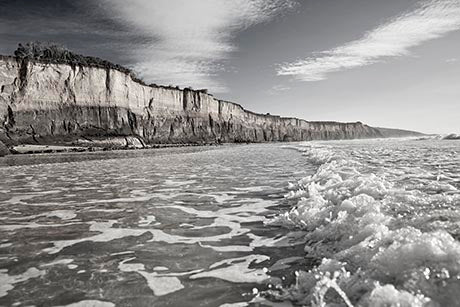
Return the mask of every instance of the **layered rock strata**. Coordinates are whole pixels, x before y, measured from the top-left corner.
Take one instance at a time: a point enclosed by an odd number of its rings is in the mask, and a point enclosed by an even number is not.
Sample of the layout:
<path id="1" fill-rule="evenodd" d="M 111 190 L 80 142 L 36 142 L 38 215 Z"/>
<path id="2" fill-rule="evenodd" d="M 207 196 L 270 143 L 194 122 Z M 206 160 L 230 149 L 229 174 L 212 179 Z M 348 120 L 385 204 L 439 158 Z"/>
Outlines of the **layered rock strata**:
<path id="1" fill-rule="evenodd" d="M 217 99 L 204 91 L 157 86 L 148 86 L 134 79 L 128 73 L 117 70 L 75 65 L 54 64 L 2 56 L 0 60 L 0 140 L 8 145 L 26 143 L 60 143 L 80 139 L 88 140 L 113 137 L 128 136 L 137 138 L 141 144 L 176 143 L 254 142 L 292 141 L 366 138 L 383 137 L 379 130 L 360 123 L 310 122 L 301 119 L 259 114 L 246 110 L 238 104 Z"/>

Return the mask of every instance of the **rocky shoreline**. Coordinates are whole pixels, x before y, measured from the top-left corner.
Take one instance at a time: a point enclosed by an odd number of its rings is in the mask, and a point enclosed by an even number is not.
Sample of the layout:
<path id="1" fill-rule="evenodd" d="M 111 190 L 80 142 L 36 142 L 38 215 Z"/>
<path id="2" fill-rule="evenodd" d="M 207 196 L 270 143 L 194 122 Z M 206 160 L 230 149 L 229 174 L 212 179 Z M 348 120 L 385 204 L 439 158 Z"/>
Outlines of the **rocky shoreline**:
<path id="1" fill-rule="evenodd" d="M 0 141 L 0 158 L 7 155 L 34 154 L 61 153 L 96 152 L 118 150 L 139 150 L 154 149 L 167 148 L 186 147 L 209 146 L 218 146 L 223 144 L 211 143 L 200 144 L 196 143 L 172 144 L 147 144 L 140 146 L 132 144 L 118 145 L 111 142 L 95 142 L 86 144 L 73 145 L 71 144 L 57 145 L 23 144 L 19 145 L 7 146 Z"/>

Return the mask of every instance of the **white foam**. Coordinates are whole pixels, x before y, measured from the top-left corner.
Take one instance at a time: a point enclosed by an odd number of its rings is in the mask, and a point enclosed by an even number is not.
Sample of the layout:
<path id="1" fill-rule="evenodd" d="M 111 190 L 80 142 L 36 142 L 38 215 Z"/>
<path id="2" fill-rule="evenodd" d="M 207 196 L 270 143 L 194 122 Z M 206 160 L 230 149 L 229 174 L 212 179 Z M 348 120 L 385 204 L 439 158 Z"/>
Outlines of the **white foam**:
<path id="1" fill-rule="evenodd" d="M 231 200 L 235 199 L 235 195 L 230 195 L 226 193 L 223 193 L 219 194 L 208 194 L 208 196 L 210 196 L 214 198 L 217 203 L 222 204 Z"/>
<path id="2" fill-rule="evenodd" d="M 150 273 L 145 270 L 145 266 L 140 263 L 128 263 L 136 258 L 130 258 L 123 261 L 119 264 L 119 269 L 124 272 L 135 272 L 143 276 L 146 280 L 149 287 L 153 292 L 155 296 L 161 296 L 169 294 L 180 290 L 184 288 L 184 287 L 178 278 L 176 277 L 165 276 L 155 272 Z"/>
<path id="3" fill-rule="evenodd" d="M 297 201 L 297 205 L 291 210 L 275 219 L 272 223 L 300 227 L 307 231 L 306 240 L 310 243 L 304 248 L 309 257 L 326 258 L 321 265 L 313 270 L 301 273 L 297 285 L 303 292 L 289 289 L 291 298 L 306 303 L 326 304 L 325 293 L 334 289 L 339 295 L 335 301 L 326 303 L 346 304 L 349 296 L 361 306 L 423 306 L 429 302 L 435 305 L 437 299 L 448 305 L 460 300 L 460 295 L 453 289 L 460 286 L 460 254 L 460 243 L 445 230 L 458 230 L 455 223 L 458 216 L 452 215 L 450 210 L 460 203 L 459 193 L 453 175 L 433 174 L 431 164 L 424 165 L 423 159 L 418 165 L 405 166 L 413 163 L 420 155 L 419 148 L 400 148 L 404 145 L 381 147 L 376 143 L 360 147 L 353 145 L 346 143 L 330 145 L 302 145 L 298 148 L 308 160 L 319 165 L 317 172 L 290 186 L 291 191 L 286 197 Z M 427 224 L 435 208 L 448 221 Z M 460 171 L 460 160 L 457 156 L 454 164 L 449 161 L 450 172 Z M 440 295 L 444 291 L 449 291 L 448 297 Z M 432 156 L 433 161 L 443 155 Z M 442 279 L 442 284 L 436 281 Z"/>
<path id="4" fill-rule="evenodd" d="M 78 215 L 72 210 L 55 210 L 43 215 L 46 215 L 44 216 L 52 217 L 54 216 L 59 218 L 63 220 L 69 220 L 74 218 Z"/>
<path id="5" fill-rule="evenodd" d="M 150 233 L 153 237 L 147 242 L 163 242 L 171 244 L 179 243 L 186 244 L 197 244 L 197 243 L 220 252 L 231 251 L 250 251 L 259 246 L 288 246 L 293 238 L 289 237 L 282 237 L 274 239 L 262 237 L 250 234 L 250 229 L 242 226 L 243 223 L 260 222 L 267 221 L 263 214 L 270 207 L 278 205 L 275 202 L 266 200 L 252 198 L 241 204 L 230 207 L 225 207 L 219 210 L 214 211 L 204 210 L 198 210 L 192 207 L 174 204 L 165 206 L 163 208 L 179 210 L 191 215 L 194 215 L 200 218 L 213 218 L 213 222 L 205 226 L 198 226 L 190 225 L 192 230 L 212 228 L 228 228 L 227 232 L 215 235 L 207 236 L 188 236 L 172 235 L 167 233 L 160 229 L 149 227 L 151 222 L 156 221 L 153 216 L 141 220 L 141 228 L 128 228 L 114 227 L 118 220 L 110 220 L 102 222 L 93 221 L 89 222 L 89 231 L 99 233 L 88 237 L 69 240 L 52 241 L 54 247 L 44 249 L 44 251 L 53 254 L 60 252 L 64 248 L 86 241 L 97 242 L 106 242 L 131 236 L 140 236 L 146 233 Z M 238 249 L 238 246 L 225 247 L 206 244 L 212 242 L 217 242 L 239 236 L 247 233 L 251 241 L 248 246 Z M 20 225 L 19 228 L 29 227 L 34 225 Z M 35 225 L 39 227 L 46 225 Z"/>
<path id="6" fill-rule="evenodd" d="M 28 269 L 24 272 L 24 273 L 16 275 L 10 275 L 5 272 L 0 271 L 0 297 L 3 297 L 7 295 L 10 290 L 14 289 L 14 285 L 28 280 L 30 279 L 39 277 L 45 274 L 45 271 L 38 270 L 38 269 L 33 267 Z"/>
<path id="7" fill-rule="evenodd" d="M 140 227 L 144 227 L 148 226 L 153 223 L 156 222 L 156 217 L 152 215 L 150 215 L 145 217 L 141 219 L 140 219 L 138 224 Z"/>
<path id="8" fill-rule="evenodd" d="M 4 225 L 0 225 L 0 229 L 6 231 L 15 231 L 21 229 L 33 229 L 40 228 L 68 226 L 78 224 L 76 223 L 54 224 L 41 224 L 34 222 L 29 222 L 31 223 L 18 224 Z"/>
<path id="9" fill-rule="evenodd" d="M 220 305 L 219 307 L 243 307 L 248 306 L 250 305 L 246 302 L 241 302 L 237 303 L 228 303 Z"/>
<path id="10" fill-rule="evenodd" d="M 105 222 L 91 222 L 89 230 L 93 232 L 99 232 L 99 234 L 89 237 L 70 240 L 53 241 L 54 247 L 44 249 L 44 251 L 53 254 L 60 252 L 64 248 L 83 242 L 87 241 L 98 242 L 106 242 L 122 238 L 129 236 L 139 236 L 146 232 L 145 230 L 134 229 L 114 228 L 111 227 L 118 221 L 113 220 Z"/>
<path id="11" fill-rule="evenodd" d="M 115 305 L 114 303 L 96 300 L 84 300 L 78 302 L 66 305 L 60 306 L 57 307 L 114 307 Z"/>
<path id="12" fill-rule="evenodd" d="M 225 280 L 236 283 L 261 283 L 270 278 L 263 269 L 250 269 L 249 266 L 253 263 L 258 264 L 271 258 L 265 255 L 248 255 L 250 256 L 228 259 L 217 262 L 210 266 L 210 270 L 190 276 L 190 279 L 197 279 L 210 277 Z M 225 266 L 221 268 L 217 268 L 215 267 Z"/>
<path id="13" fill-rule="evenodd" d="M 123 251 L 121 252 L 113 253 L 109 254 L 112 256 L 123 255 L 135 253 L 134 251 Z"/>
<path id="14" fill-rule="evenodd" d="M 44 264 L 41 265 L 41 267 L 48 267 L 58 265 L 67 265 L 73 262 L 75 260 L 71 259 L 60 259 Z"/>
<path id="15" fill-rule="evenodd" d="M 14 217 L 10 216 L 1 219 L 6 219 L 12 221 L 29 221 L 37 218 L 44 217 L 57 217 L 63 220 L 67 220 L 72 219 L 76 217 L 76 213 L 72 210 L 56 210 L 48 212 L 34 215 L 30 215 L 18 217 Z M 43 203 L 42 206 L 46 206 Z M 46 204 L 47 207 L 50 204 Z"/>
<path id="16" fill-rule="evenodd" d="M 91 200 L 92 201 L 87 203 L 89 204 L 100 203 L 123 203 L 142 202 L 146 202 L 152 199 L 154 197 L 152 196 L 134 196 L 130 197 L 116 198 L 109 199 Z M 92 210 L 95 211 L 101 211 L 103 210 L 95 209 L 97 210 Z"/>
<path id="17" fill-rule="evenodd" d="M 164 185 L 176 187 L 183 186 L 185 186 L 197 183 L 197 181 L 195 180 L 179 180 L 167 179 L 164 181 Z"/>
<path id="18" fill-rule="evenodd" d="M 385 306 L 418 307 L 422 307 L 426 306 L 430 303 L 430 299 L 425 297 L 421 294 L 413 294 L 403 290 L 401 291 L 397 290 L 393 285 L 389 285 L 381 286 L 377 283 L 376 286 L 372 291 L 368 299 L 367 299 L 369 306 Z"/>
<path id="19" fill-rule="evenodd" d="M 273 187 L 265 186 L 251 186 L 249 187 L 235 187 L 234 189 L 239 191 L 250 192 L 259 192 L 264 191 L 268 189 L 270 189 Z"/>

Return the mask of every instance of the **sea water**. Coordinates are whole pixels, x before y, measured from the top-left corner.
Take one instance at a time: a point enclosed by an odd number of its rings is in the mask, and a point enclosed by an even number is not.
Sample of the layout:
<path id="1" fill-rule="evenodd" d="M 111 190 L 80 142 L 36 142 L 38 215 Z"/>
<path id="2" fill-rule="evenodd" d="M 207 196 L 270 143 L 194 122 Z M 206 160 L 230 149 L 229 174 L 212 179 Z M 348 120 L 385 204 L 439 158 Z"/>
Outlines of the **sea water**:
<path id="1" fill-rule="evenodd" d="M 403 139 L 304 143 L 286 147 L 303 153 L 305 159 L 318 166 L 316 172 L 291 185 L 291 191 L 285 196 L 298 202 L 293 208 L 275 219 L 271 223 L 306 231 L 305 257 L 317 260 L 316 265 L 298 272 L 296 284 L 286 289 L 268 293 L 279 299 L 289 299 L 305 305 L 324 306 L 460 306 L 460 142 L 434 139 Z"/>
<path id="2" fill-rule="evenodd" d="M 244 304 L 255 299 L 264 299 L 258 294 L 269 286 L 283 283 L 287 286 L 292 282 L 294 271 L 304 267 L 304 231 L 268 225 L 268 221 L 289 209 L 289 201 L 283 197 L 288 191 L 288 182 L 300 180 L 315 169 L 300 153 L 285 150 L 280 144 L 265 144 L 130 151 L 10 156 L 0 160 L 0 265 L 0 306 L 218 306 L 228 304 Z"/>
<path id="3" fill-rule="evenodd" d="M 460 304 L 460 194 L 460 141 L 407 139 L 403 140 L 372 140 L 249 145 L 116 152 L 23 156 L 12 156 L 0 159 L 0 305 L 11 306 L 239 306 L 256 305 L 281 306 L 299 305 L 316 306 L 456 306 Z"/>

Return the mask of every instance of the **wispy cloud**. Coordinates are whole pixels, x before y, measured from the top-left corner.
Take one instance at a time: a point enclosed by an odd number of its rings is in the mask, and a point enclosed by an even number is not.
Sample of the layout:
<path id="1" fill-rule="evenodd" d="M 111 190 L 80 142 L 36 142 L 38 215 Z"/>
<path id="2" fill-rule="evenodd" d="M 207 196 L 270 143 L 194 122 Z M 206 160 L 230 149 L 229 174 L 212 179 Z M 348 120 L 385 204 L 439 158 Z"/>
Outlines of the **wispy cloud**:
<path id="1" fill-rule="evenodd" d="M 267 92 L 271 95 L 275 95 L 280 93 L 283 92 L 287 91 L 291 89 L 291 87 L 285 85 L 279 84 L 277 85 L 275 85 Z"/>
<path id="2" fill-rule="evenodd" d="M 225 61 L 237 47 L 232 44 L 232 39 L 235 33 L 253 25 L 267 21 L 282 12 L 294 6 L 296 0 L 142 0 L 133 0 L 128 3 L 123 0 L 101 0 L 105 8 L 109 8 L 111 16 L 116 16 L 117 20 L 129 26 L 150 38 L 143 45 L 133 49 L 131 55 L 137 63 L 134 68 L 145 79 L 168 84 L 191 85 L 197 88 L 207 87 L 216 92 L 226 91 L 225 86 L 218 81 L 217 74 L 225 68 Z"/>
<path id="3" fill-rule="evenodd" d="M 420 2 L 413 11 L 403 14 L 367 33 L 361 39 L 350 42 L 334 49 L 321 52 L 305 59 L 290 63 L 285 63 L 278 66 L 277 74 L 283 76 L 292 76 L 301 81 L 317 81 L 327 79 L 327 74 L 368 65 L 380 62 L 387 58 L 405 56 L 410 54 L 410 49 L 423 43 L 443 36 L 453 31 L 460 29 L 460 0 L 432 0 Z"/>

